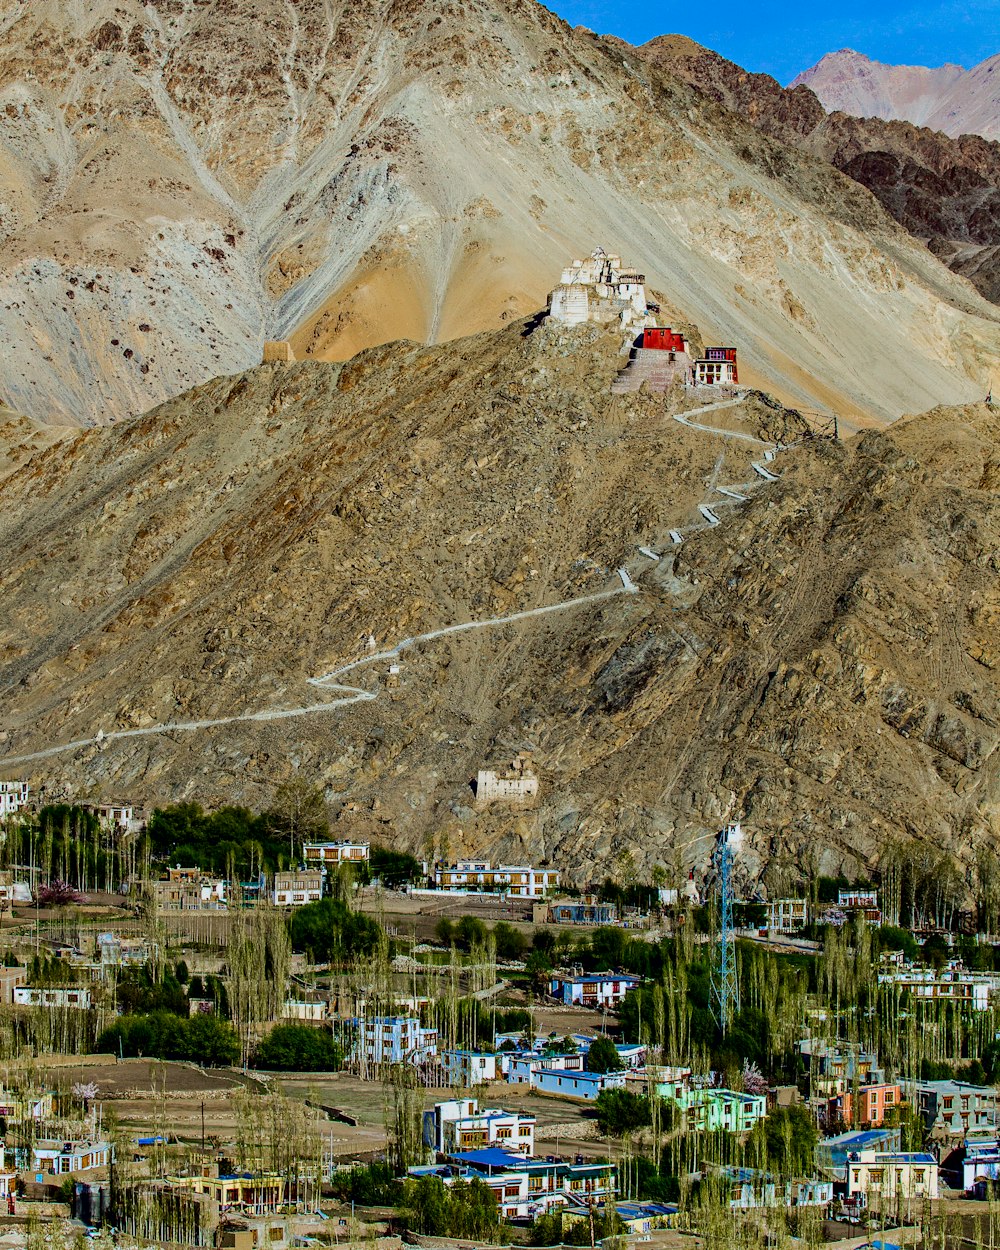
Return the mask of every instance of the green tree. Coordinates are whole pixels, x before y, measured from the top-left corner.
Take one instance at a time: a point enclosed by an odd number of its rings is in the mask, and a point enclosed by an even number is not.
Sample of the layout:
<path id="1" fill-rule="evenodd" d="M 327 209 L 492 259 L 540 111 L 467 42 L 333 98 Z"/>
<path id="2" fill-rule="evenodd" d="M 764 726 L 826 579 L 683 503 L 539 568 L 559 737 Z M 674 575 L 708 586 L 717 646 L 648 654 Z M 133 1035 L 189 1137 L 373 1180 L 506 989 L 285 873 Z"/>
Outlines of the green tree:
<path id="1" fill-rule="evenodd" d="M 527 948 L 527 940 L 523 934 L 508 923 L 500 921 L 493 928 L 493 934 L 498 958 L 508 960 L 518 960 L 522 959 Z"/>
<path id="2" fill-rule="evenodd" d="M 600 1073 L 614 1072 L 623 1070 L 625 1065 L 614 1043 L 608 1038 L 604 1036 L 599 1036 L 591 1044 L 585 1058 L 586 1071 Z"/>
<path id="3" fill-rule="evenodd" d="M 652 1123 L 650 1100 L 647 1096 L 635 1094 L 623 1089 L 608 1089 L 600 1092 L 595 1102 L 599 1132 L 603 1135 L 620 1137 Z"/>
<path id="4" fill-rule="evenodd" d="M 340 1046 L 328 1030 L 295 1023 L 277 1024 L 258 1045 L 253 1057 L 253 1066 L 269 1070 L 322 1072 L 339 1071 L 343 1063 L 343 1053 Z"/>

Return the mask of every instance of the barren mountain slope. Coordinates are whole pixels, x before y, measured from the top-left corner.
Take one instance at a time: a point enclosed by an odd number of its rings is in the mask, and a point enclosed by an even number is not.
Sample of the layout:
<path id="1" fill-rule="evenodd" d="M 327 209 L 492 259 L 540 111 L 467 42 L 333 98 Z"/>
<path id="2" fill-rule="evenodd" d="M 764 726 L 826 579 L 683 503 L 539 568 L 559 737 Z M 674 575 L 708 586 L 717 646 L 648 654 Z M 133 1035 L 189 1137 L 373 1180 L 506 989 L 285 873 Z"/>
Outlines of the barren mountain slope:
<path id="1" fill-rule="evenodd" d="M 642 862 L 673 862 L 674 851 L 727 816 L 743 813 L 760 854 L 814 856 L 827 866 L 876 859 L 889 838 L 909 838 L 959 854 L 1000 832 L 997 744 L 1000 720 L 1000 422 L 985 406 L 938 411 L 841 444 L 807 443 L 776 455 L 770 483 L 749 464 L 765 450 L 754 438 L 793 440 L 800 424 L 759 400 L 676 422 L 672 397 L 608 394 L 619 361 L 615 337 L 592 328 L 563 333 L 529 322 L 441 347 L 374 347 L 345 366 L 309 362 L 216 380 L 134 422 L 85 432 L 40 452 L 0 486 L 3 753 L 0 771 L 82 795 L 262 803 L 293 770 L 322 781 L 341 810 L 337 833 L 377 834 L 418 850 L 446 833 L 451 851 L 554 860 L 587 879 L 627 846 Z M 370 655 L 440 627 L 493 618 L 607 591 L 607 598 L 415 644 L 397 653 L 399 688 L 386 681 L 390 659 L 376 657 L 339 680 L 378 697 L 303 716 L 296 709 L 330 703 L 339 692 L 307 681 Z M 542 781 L 538 811 L 474 813 L 469 779 L 528 747 Z M 277 711 L 289 716 L 95 741 L 95 734 Z M 80 738 L 88 745 L 26 764 L 21 756 Z M 626 594 L 617 566 L 627 565 L 639 593 Z M 697 504 L 710 503 L 721 523 L 710 529 Z M 658 563 L 638 551 L 640 544 L 668 553 Z M 704 843 L 677 854 L 697 862 Z"/>
<path id="2" fill-rule="evenodd" d="M 824 56 L 818 64 L 798 75 L 790 86 L 806 85 L 814 91 L 827 109 L 865 117 L 908 121 L 953 135 L 978 134 L 990 139 L 1000 139 L 1000 85 L 994 73 L 1000 66 L 1000 53 L 967 70 L 952 64 L 936 67 L 886 65 L 847 48 Z"/>
<path id="3" fill-rule="evenodd" d="M 884 420 L 929 403 L 984 395 L 999 366 L 1000 334 L 995 311 L 891 223 L 870 196 L 828 168 L 767 140 L 611 41 L 573 30 L 530 0 L 299 0 L 99 0 L 82 6 L 35 0 L 0 16 L 0 329 L 6 348 L 0 391 L 12 407 L 40 420 L 104 421 L 146 408 L 192 384 L 256 363 L 264 337 L 293 336 L 299 352 L 329 359 L 398 336 L 434 341 L 493 326 L 537 308 L 568 258 L 601 243 L 644 267 L 655 287 L 712 338 L 739 344 L 746 371 L 787 395 Z"/>
<path id="4" fill-rule="evenodd" d="M 770 75 L 753 74 L 682 36 L 665 36 L 653 40 L 638 50 L 647 60 L 746 118 L 762 133 L 827 161 L 872 192 L 890 215 L 920 240 L 927 241 L 932 251 L 955 271 L 969 277 L 987 299 L 1000 304 L 1000 144 L 971 134 L 956 138 L 906 122 L 854 117 L 845 112 L 828 113 L 807 85 L 784 90 Z"/>

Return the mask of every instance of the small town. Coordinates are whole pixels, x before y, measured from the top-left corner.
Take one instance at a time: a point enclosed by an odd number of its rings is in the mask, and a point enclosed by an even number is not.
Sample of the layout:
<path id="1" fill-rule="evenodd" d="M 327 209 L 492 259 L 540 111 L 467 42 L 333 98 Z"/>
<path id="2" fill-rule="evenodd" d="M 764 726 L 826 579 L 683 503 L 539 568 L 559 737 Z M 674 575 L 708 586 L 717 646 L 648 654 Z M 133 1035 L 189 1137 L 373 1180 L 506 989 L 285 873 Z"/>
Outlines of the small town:
<path id="1" fill-rule="evenodd" d="M 363 1243 L 384 1246 L 586 1245 L 888 1247 L 962 1228 L 972 1244 L 989 1245 L 999 1176 L 1000 897 L 994 890 L 969 912 L 936 866 L 889 858 L 877 882 L 775 874 L 774 886 L 743 898 L 738 888 L 744 831 L 738 823 L 704 835 L 696 867 L 661 866 L 644 882 L 625 859 L 603 880 L 571 884 L 556 865 L 422 860 L 366 839 L 333 838 L 320 791 L 289 782 L 266 813 L 182 803 L 157 808 L 36 802 L 27 781 L 1 782 L 0 925 L 2 1196 L 5 1244 L 151 1244 L 240 1248 Z M 529 756 L 476 779 L 480 802 L 525 804 L 538 790 Z"/>

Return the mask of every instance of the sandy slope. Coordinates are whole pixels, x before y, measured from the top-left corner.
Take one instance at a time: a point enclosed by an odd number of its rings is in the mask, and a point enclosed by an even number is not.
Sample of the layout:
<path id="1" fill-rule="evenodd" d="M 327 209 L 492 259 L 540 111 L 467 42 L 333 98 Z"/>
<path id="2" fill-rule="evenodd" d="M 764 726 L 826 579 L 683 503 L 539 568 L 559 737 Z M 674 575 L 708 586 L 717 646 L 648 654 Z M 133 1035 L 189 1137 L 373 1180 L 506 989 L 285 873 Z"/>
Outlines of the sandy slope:
<path id="1" fill-rule="evenodd" d="M 338 3 L 333 0 L 169 0 L 154 7 L 126 0 L 73 7 L 42 0 L 5 18 L 0 85 L 0 323 L 6 350 L 1 393 L 17 409 L 42 420 L 105 421 L 142 410 L 191 384 L 254 364 L 264 338 L 291 335 L 302 353 L 341 358 L 370 343 L 405 337 L 434 340 L 491 327 L 540 306 L 566 258 L 601 243 L 643 265 L 654 288 L 712 338 L 738 343 L 748 374 L 790 399 L 836 407 L 855 420 L 888 420 L 933 402 L 972 400 L 1000 381 L 998 313 L 897 228 L 869 195 L 822 165 L 770 142 L 608 41 L 571 29 L 528 0 Z"/>

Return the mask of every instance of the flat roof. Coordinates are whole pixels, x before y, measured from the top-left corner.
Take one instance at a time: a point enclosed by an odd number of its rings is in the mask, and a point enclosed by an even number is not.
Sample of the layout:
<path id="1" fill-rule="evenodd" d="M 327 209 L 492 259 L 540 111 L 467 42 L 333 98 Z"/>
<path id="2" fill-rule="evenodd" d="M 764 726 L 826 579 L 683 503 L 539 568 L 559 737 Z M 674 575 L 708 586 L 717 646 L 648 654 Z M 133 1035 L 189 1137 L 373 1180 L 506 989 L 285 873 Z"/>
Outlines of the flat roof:
<path id="1" fill-rule="evenodd" d="M 456 1152 L 448 1156 L 458 1161 L 477 1166 L 510 1168 L 515 1167 L 523 1167 L 527 1160 L 525 1156 L 494 1147 L 471 1151 Z"/>

